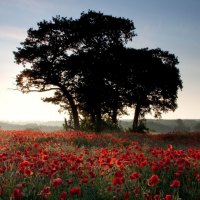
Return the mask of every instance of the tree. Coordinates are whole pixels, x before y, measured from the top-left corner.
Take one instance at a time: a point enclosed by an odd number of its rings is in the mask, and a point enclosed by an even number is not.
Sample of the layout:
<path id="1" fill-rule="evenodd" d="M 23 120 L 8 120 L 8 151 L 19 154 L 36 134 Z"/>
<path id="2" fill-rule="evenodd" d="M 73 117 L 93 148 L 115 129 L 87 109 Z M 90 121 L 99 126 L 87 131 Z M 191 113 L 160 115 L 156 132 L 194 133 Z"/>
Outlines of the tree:
<path id="1" fill-rule="evenodd" d="M 118 64 L 118 59 L 117 59 L 120 54 L 122 47 L 115 47 L 117 46 L 102 50 L 101 53 L 97 52 L 94 50 L 88 51 L 87 53 L 83 52 L 79 55 L 81 58 L 83 69 L 82 84 L 79 88 L 78 92 L 79 96 L 80 108 L 92 123 L 97 125 L 97 130 L 101 128 L 102 120 L 112 120 L 113 124 L 117 124 L 117 117 L 120 113 L 124 113 L 124 105 L 123 100 L 120 94 L 118 85 L 116 81 L 120 82 L 121 78 L 120 67 L 123 67 Z"/>
<path id="2" fill-rule="evenodd" d="M 101 53 L 111 47 L 122 46 L 132 39 L 134 35 L 134 26 L 133 22 L 127 19 L 115 17 L 92 11 L 88 11 L 88 13 L 82 13 L 79 19 L 74 20 L 71 18 L 67 19 L 59 16 L 53 17 L 51 22 L 43 21 L 38 23 L 38 29 L 34 29 L 30 28 L 28 31 L 28 36 L 14 54 L 16 63 L 24 65 L 24 69 L 16 77 L 17 86 L 19 90 L 26 93 L 35 91 L 42 92 L 53 90 L 55 91 L 54 96 L 50 98 L 42 99 L 45 101 L 61 105 L 70 110 L 72 114 L 74 123 L 74 129 L 80 129 L 79 118 L 79 110 L 81 107 L 79 92 L 82 85 L 86 84 L 87 77 L 86 75 L 97 77 L 96 71 L 102 71 L 100 66 L 96 68 L 98 57 Z M 83 63 L 88 63 L 84 60 L 81 60 L 81 54 L 83 53 L 87 55 L 89 51 L 95 53 L 96 59 L 92 56 L 95 61 L 94 65 L 90 65 L 88 69 L 92 68 L 89 72 L 85 71 Z M 97 118 L 101 119 L 101 107 L 99 102 L 95 102 Z M 94 91 L 98 89 L 97 87 L 102 80 L 101 78 L 94 84 L 95 88 L 89 88 Z"/>
<path id="3" fill-rule="evenodd" d="M 127 81 L 125 93 L 130 106 L 134 107 L 135 111 L 133 122 L 133 129 L 137 128 L 139 118 L 144 117 L 146 113 L 152 113 L 153 111 L 155 117 L 160 117 L 162 112 L 174 111 L 177 107 L 177 97 L 178 89 L 182 89 L 182 79 L 181 81 L 179 70 L 176 66 L 179 62 L 175 55 L 168 52 L 160 49 L 152 49 L 150 50 L 146 48 L 137 50 L 135 49 L 128 49 L 123 60 L 125 60 L 127 65 L 129 65 L 128 69 L 129 73 L 126 79 Z"/>
<path id="4" fill-rule="evenodd" d="M 59 105 L 62 111 L 67 109 L 73 120 L 73 125 L 75 129 L 80 129 L 80 118 L 84 119 L 93 125 L 97 125 L 96 130 L 101 130 L 101 126 L 104 119 L 110 119 L 114 125 L 117 123 L 117 115 L 126 113 L 126 108 L 131 107 L 135 109 L 135 113 L 133 123 L 133 129 L 138 127 L 138 120 L 146 115 L 146 113 L 154 113 L 155 117 L 160 117 L 162 112 L 173 111 L 177 108 L 177 95 L 178 89 L 182 89 L 182 83 L 177 65 L 178 61 L 174 54 L 158 49 L 135 49 L 126 47 L 127 42 L 131 41 L 135 35 L 134 31 L 135 27 L 131 20 L 118 17 L 115 17 L 98 12 L 88 11 L 88 13 L 81 13 L 80 19 L 64 18 L 59 16 L 53 17 L 51 22 L 43 21 L 38 23 L 38 29 L 28 29 L 28 36 L 14 54 L 16 63 L 24 65 L 24 69 L 17 75 L 16 80 L 18 89 L 23 92 L 42 92 L 54 90 L 54 96 L 42 99 L 43 101 L 53 103 Z"/>

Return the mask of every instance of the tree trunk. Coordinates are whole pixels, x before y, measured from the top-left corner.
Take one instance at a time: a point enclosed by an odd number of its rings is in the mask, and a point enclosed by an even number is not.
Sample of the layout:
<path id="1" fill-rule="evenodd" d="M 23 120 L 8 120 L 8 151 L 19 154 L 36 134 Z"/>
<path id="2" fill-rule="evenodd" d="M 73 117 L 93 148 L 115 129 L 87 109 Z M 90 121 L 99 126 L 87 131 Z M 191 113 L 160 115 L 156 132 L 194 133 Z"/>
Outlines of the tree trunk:
<path id="1" fill-rule="evenodd" d="M 141 109 L 141 106 L 138 102 L 135 109 L 135 112 L 133 121 L 133 125 L 132 126 L 133 130 L 136 129 L 137 129 L 138 125 L 139 117 Z"/>
<path id="2" fill-rule="evenodd" d="M 80 130 L 79 116 L 78 115 L 77 107 L 74 103 L 73 101 L 73 105 L 70 103 L 72 110 L 73 119 L 74 123 L 74 129 L 76 130 Z"/>
<path id="3" fill-rule="evenodd" d="M 61 87 L 61 89 L 64 95 L 67 99 L 69 102 L 71 108 L 73 120 L 74 128 L 76 130 L 80 130 L 80 126 L 78 112 L 77 107 L 73 99 L 73 98 L 69 93 L 65 87 Z"/>
<path id="4" fill-rule="evenodd" d="M 102 109 L 98 109 L 96 114 L 96 118 L 95 131 L 97 132 L 101 132 L 103 127 L 102 126 L 101 110 Z"/>
<path id="5" fill-rule="evenodd" d="M 112 116 L 112 122 L 113 124 L 117 124 L 117 109 L 113 109 Z"/>

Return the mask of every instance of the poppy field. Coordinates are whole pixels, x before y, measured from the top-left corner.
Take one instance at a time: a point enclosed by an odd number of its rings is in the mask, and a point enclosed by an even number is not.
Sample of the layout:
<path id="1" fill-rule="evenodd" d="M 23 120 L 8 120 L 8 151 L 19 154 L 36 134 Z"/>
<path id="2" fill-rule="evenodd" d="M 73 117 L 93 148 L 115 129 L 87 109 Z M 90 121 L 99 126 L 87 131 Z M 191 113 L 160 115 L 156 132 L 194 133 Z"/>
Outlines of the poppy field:
<path id="1" fill-rule="evenodd" d="M 149 135 L 145 135 L 137 133 L 104 133 L 100 134 L 77 132 L 53 132 L 51 133 L 27 131 L 6 131 L 0 130 L 0 199 L 5 200 L 11 199 L 30 200 L 35 200 L 39 199 L 50 200 L 80 199 L 85 200 L 116 200 L 120 199 L 125 200 L 133 199 L 142 200 L 200 200 L 200 133 L 174 133 Z"/>

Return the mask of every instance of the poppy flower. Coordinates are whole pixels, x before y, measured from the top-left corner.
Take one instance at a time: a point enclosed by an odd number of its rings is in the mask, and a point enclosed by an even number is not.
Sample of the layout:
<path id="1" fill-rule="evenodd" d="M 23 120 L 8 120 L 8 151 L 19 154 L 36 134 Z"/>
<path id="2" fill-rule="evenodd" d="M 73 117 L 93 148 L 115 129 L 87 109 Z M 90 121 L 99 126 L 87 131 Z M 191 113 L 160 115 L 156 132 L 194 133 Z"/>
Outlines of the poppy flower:
<path id="1" fill-rule="evenodd" d="M 124 182 L 124 178 L 122 177 L 114 177 L 112 181 L 113 185 L 122 185 Z"/>
<path id="2" fill-rule="evenodd" d="M 180 181 L 178 180 L 173 180 L 173 181 L 170 185 L 170 187 L 175 187 L 176 188 L 180 187 Z"/>
<path id="3" fill-rule="evenodd" d="M 130 175 L 130 179 L 132 179 L 136 181 L 137 180 L 139 180 L 137 179 L 141 176 L 140 175 L 138 172 L 134 172 Z"/>
<path id="4" fill-rule="evenodd" d="M 50 195 L 51 194 L 50 189 L 50 187 L 49 186 L 45 186 L 41 191 L 40 194 L 46 196 L 46 195 Z"/>
<path id="5" fill-rule="evenodd" d="M 53 183 L 53 187 L 58 187 L 56 186 L 62 185 L 63 182 L 61 178 L 57 178 L 52 180 Z"/>
<path id="6" fill-rule="evenodd" d="M 88 183 L 88 178 L 86 177 L 84 178 L 83 178 L 79 181 L 82 181 L 80 182 L 84 184 Z"/>
<path id="7" fill-rule="evenodd" d="M 124 195 L 124 200 L 129 200 L 130 194 L 130 192 L 125 192 Z"/>
<path id="8" fill-rule="evenodd" d="M 165 199 L 166 200 L 172 200 L 173 198 L 173 196 L 169 194 L 166 194 Z"/>
<path id="9" fill-rule="evenodd" d="M 67 193 L 68 192 L 64 191 L 60 194 L 60 200 L 65 200 L 67 197 Z"/>
<path id="10" fill-rule="evenodd" d="M 70 189 L 70 194 L 72 195 L 76 195 L 74 194 L 80 195 L 81 193 L 81 188 L 79 187 L 74 187 Z"/>
<path id="11" fill-rule="evenodd" d="M 148 181 L 148 185 L 152 187 L 158 184 L 159 179 L 158 176 L 154 174 L 155 175 L 152 175 L 150 179 Z"/>
<path id="12" fill-rule="evenodd" d="M 153 199 L 156 200 L 160 200 L 160 196 L 161 195 L 155 194 Z"/>
<path id="13" fill-rule="evenodd" d="M 16 187 L 11 195 L 12 198 L 17 199 L 21 199 L 22 197 L 22 193 L 20 189 L 17 188 Z"/>

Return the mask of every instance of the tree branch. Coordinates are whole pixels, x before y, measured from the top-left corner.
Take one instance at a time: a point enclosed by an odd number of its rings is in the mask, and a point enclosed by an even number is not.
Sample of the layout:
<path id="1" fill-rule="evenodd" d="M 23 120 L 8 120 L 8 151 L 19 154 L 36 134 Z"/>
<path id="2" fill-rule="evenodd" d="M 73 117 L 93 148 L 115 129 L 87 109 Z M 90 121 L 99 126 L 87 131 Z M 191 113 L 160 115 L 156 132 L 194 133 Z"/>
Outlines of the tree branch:
<path id="1" fill-rule="evenodd" d="M 60 88 L 48 88 L 50 89 L 36 90 L 31 90 L 27 91 L 27 93 L 32 92 L 45 92 L 53 90 L 60 90 Z M 13 90 L 22 91 L 18 89 L 8 88 L 9 90 Z"/>

